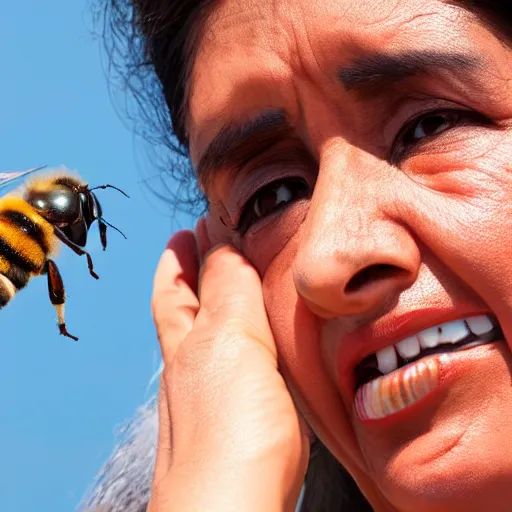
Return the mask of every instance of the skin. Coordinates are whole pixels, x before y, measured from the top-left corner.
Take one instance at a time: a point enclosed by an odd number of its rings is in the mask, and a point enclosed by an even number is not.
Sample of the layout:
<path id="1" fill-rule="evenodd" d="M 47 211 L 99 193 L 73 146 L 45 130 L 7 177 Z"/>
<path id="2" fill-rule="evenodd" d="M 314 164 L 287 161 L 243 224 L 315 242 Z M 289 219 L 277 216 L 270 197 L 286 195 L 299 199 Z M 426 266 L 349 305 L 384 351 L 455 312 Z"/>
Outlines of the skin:
<path id="1" fill-rule="evenodd" d="M 512 417 L 512 243 L 512 50 L 467 12 L 436 0 L 375 1 L 225 0 L 217 5 L 206 22 L 191 76 L 188 127 L 192 162 L 201 169 L 208 146 L 224 126 L 250 120 L 271 108 L 283 110 L 293 129 L 242 165 L 221 164 L 202 183 L 211 205 L 209 216 L 197 226 L 198 257 L 191 233 L 181 233 L 171 240 L 156 275 L 153 309 L 166 366 L 161 393 L 161 430 L 152 512 L 168 510 L 168 499 L 183 506 L 179 510 L 196 510 L 208 503 L 212 510 L 246 509 L 253 497 L 257 510 L 291 510 L 307 465 L 308 439 L 302 416 L 356 480 L 376 511 L 423 512 L 507 510 L 512 499 L 512 447 L 509 440 Z M 495 314 L 506 340 L 453 354 L 441 366 L 441 385 L 422 402 L 382 422 L 359 421 L 353 410 L 353 369 L 365 356 L 406 336 L 393 338 L 394 327 L 411 334 L 446 320 L 468 317 L 470 312 Z M 343 87 L 338 70 L 378 51 L 396 54 L 425 50 L 458 52 L 483 61 L 478 69 L 437 70 L 362 96 Z M 249 204 L 245 211 L 269 213 L 241 232 L 234 229 L 244 205 L 264 184 L 285 178 L 302 179 L 301 195 L 289 180 L 280 190 L 288 200 L 274 210 Z M 424 134 L 429 124 L 407 124 L 413 116 L 445 109 L 437 130 Z M 414 310 L 433 320 L 426 325 L 411 320 Z M 203 497 L 179 492 L 184 483 Z M 405 125 L 409 126 L 406 139 L 399 135 Z M 223 247 L 204 253 L 219 242 Z M 375 271 L 386 264 L 387 273 Z"/>

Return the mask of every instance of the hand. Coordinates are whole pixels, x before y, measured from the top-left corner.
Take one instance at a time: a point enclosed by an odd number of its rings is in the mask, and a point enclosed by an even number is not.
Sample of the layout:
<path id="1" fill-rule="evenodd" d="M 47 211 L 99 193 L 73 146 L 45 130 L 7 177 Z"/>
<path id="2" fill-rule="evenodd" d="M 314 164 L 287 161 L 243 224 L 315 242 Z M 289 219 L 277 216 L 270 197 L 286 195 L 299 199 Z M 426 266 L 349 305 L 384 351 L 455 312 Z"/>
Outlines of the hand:
<path id="1" fill-rule="evenodd" d="M 182 231 L 172 237 L 160 261 L 155 278 L 153 300 L 153 313 L 164 362 L 159 399 L 159 439 L 151 502 L 148 510 L 152 512 L 225 511 L 294 511 L 307 466 L 309 454 L 308 429 L 300 419 L 288 390 L 277 368 L 276 348 L 265 311 L 259 275 L 242 256 L 229 246 L 218 247 L 207 254 L 198 279 L 199 269 L 196 240 L 192 232 Z M 204 232 L 199 224 L 200 241 L 205 245 Z"/>

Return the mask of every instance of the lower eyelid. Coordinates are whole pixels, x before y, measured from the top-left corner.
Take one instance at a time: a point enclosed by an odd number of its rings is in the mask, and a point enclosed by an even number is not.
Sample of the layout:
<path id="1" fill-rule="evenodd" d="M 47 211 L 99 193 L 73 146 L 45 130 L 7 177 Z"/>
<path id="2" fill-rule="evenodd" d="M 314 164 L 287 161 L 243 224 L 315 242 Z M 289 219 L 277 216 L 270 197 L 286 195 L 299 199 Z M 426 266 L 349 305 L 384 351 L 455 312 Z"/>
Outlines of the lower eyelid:
<path id="1" fill-rule="evenodd" d="M 304 208 L 300 205 L 310 200 L 307 198 L 302 198 L 304 199 L 299 199 L 288 204 L 281 209 L 279 209 L 266 217 L 261 218 L 259 221 L 251 225 L 245 234 L 251 238 L 261 236 L 261 232 L 267 233 L 268 230 L 273 233 L 279 226 L 281 226 L 280 222 L 283 217 L 289 215 L 294 215 L 295 208 Z M 287 230 L 288 228 L 278 228 Z"/>
<path id="2" fill-rule="evenodd" d="M 417 116 L 404 125 L 404 128 L 411 127 L 418 123 L 423 119 L 438 114 L 450 114 L 458 117 L 457 122 L 450 127 L 438 134 L 434 134 L 416 142 L 410 145 L 409 149 L 403 148 L 396 153 L 393 149 L 396 144 L 396 139 L 393 144 L 392 151 L 388 159 L 392 165 L 396 166 L 403 160 L 426 144 L 448 132 L 458 127 L 473 126 L 488 126 L 494 123 L 481 113 L 471 110 L 457 109 L 441 109 L 439 110 L 424 113 Z M 401 136 L 399 134 L 397 138 Z"/>

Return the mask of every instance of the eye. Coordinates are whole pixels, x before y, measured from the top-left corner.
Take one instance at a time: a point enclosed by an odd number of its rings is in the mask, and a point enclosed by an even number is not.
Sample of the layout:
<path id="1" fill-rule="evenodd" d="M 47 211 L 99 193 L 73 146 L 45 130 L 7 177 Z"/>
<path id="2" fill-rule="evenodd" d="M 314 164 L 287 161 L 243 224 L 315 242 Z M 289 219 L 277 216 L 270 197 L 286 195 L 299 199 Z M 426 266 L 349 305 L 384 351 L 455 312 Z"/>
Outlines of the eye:
<path id="1" fill-rule="evenodd" d="M 425 138 L 433 136 L 441 133 L 457 123 L 459 117 L 457 113 L 451 112 L 449 113 L 435 113 L 424 117 L 415 122 L 409 131 L 404 135 L 404 143 L 413 144 Z"/>
<path id="2" fill-rule="evenodd" d="M 477 112 L 466 110 L 441 110 L 429 112 L 416 117 L 404 126 L 397 136 L 393 145 L 391 160 L 395 163 L 403 159 L 420 144 L 424 143 L 431 139 L 436 137 L 447 131 L 459 126 L 472 125 L 488 125 L 491 123 L 489 119 Z"/>
<path id="3" fill-rule="evenodd" d="M 249 228 L 260 220 L 284 208 L 291 203 L 310 196 L 310 192 L 309 185 L 303 179 L 297 178 L 288 178 L 275 181 L 263 187 L 252 196 L 244 206 L 237 226 L 236 231 L 243 235 L 247 232 Z"/>

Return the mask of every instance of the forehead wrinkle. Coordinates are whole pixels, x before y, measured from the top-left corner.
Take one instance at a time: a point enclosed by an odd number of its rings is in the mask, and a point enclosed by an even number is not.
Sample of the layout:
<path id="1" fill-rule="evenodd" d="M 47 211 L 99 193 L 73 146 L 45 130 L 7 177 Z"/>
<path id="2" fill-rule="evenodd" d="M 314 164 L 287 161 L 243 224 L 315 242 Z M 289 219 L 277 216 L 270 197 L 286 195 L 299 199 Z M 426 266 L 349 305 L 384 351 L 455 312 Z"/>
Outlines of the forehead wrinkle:
<path id="1" fill-rule="evenodd" d="M 190 148 L 193 161 L 200 157 L 204 145 L 222 126 L 222 120 L 242 118 L 249 112 L 257 112 L 264 106 L 284 107 L 294 117 L 300 116 L 301 106 L 298 96 L 288 93 L 283 97 L 282 86 L 284 82 L 294 85 L 294 81 L 286 80 L 299 69 L 309 78 L 316 78 L 324 62 L 324 55 L 320 55 L 322 63 L 316 61 L 316 67 L 305 71 L 303 63 L 297 63 L 292 51 L 293 45 L 299 44 L 296 33 L 288 31 L 287 26 L 298 12 L 292 8 L 303 7 L 306 14 L 310 14 L 314 3 L 272 0 L 243 3 L 236 1 L 225 0 L 220 2 L 207 21 L 210 33 L 215 39 L 206 38 L 194 65 L 197 71 L 191 79 L 195 82 L 190 92 L 200 100 L 191 102 L 187 115 L 190 137 Z M 444 6 L 447 11 L 438 13 L 427 10 L 425 4 L 412 2 L 413 9 L 408 9 L 398 16 L 377 17 L 372 21 L 382 27 L 373 43 L 367 36 L 374 34 L 376 29 L 367 26 L 366 30 L 359 24 L 341 27 L 340 43 L 336 45 L 334 26 L 323 24 L 324 30 L 313 32 L 306 37 L 316 60 L 319 52 L 330 58 L 337 54 L 340 61 L 376 49 L 380 39 L 385 38 L 388 46 L 396 51 L 411 47 L 412 28 L 419 18 L 440 17 L 440 22 L 434 23 L 434 31 L 440 38 L 442 47 L 446 47 L 446 38 L 440 30 L 444 26 L 443 19 L 456 12 L 460 17 L 464 11 L 436 1 L 435 5 Z M 314 29 L 316 19 L 321 19 L 325 16 L 339 15 L 343 8 L 335 8 L 331 0 L 322 1 L 317 14 L 306 21 L 307 28 Z M 336 83 L 336 71 L 332 68 L 330 90 Z M 272 87 L 262 88 L 258 81 L 272 81 Z M 221 58 L 225 73 L 219 73 L 219 66 L 214 63 Z M 211 93 L 212 84 L 215 84 L 214 102 Z M 329 36 L 322 46 L 322 36 Z M 235 63 L 246 61 L 243 67 Z M 405 31 L 396 25 L 407 26 Z M 255 89 L 251 92 L 251 84 L 256 84 Z M 250 66 L 258 59 L 258 66 Z M 244 91 L 241 97 L 236 91 Z M 226 34 L 221 27 L 227 28 Z"/>
<path id="2" fill-rule="evenodd" d="M 254 1 L 250 0 L 234 1 L 225 1 L 219 3 L 218 7 L 211 13 L 206 22 L 206 29 L 204 33 L 209 39 L 221 44 L 232 44 L 230 37 L 233 32 L 254 44 L 259 40 L 263 41 L 262 47 L 267 48 L 270 39 L 278 40 L 276 36 L 286 33 L 284 26 L 293 24 L 289 16 L 290 9 L 283 9 L 279 0 L 262 0 Z M 225 36 L 228 41 L 222 41 Z M 280 30 L 275 30 L 278 25 Z"/>
<path id="3" fill-rule="evenodd" d="M 190 80 L 192 85 L 190 107 L 187 113 L 187 125 L 191 134 L 190 148 L 193 164 L 199 160 L 204 148 L 215 134 L 221 130 L 226 123 L 221 121 L 229 119 L 233 122 L 262 111 L 262 109 L 281 108 L 290 112 L 296 108 L 296 102 L 288 95 L 282 96 L 282 85 L 288 81 L 293 72 L 290 62 L 290 44 L 285 32 L 273 30 L 271 24 L 276 21 L 256 8 L 249 10 L 258 14 L 256 18 L 247 16 L 244 9 L 241 14 L 242 20 L 238 22 L 240 16 L 238 12 L 219 13 L 207 21 L 208 36 L 204 39 L 193 66 Z M 222 68 L 226 72 L 222 73 L 210 63 L 217 60 L 219 53 L 222 53 Z M 215 83 L 215 102 L 210 101 L 212 83 Z M 238 64 L 257 61 L 257 67 Z M 243 111 L 239 108 L 243 100 Z M 233 37 L 237 43 L 233 46 Z"/>

